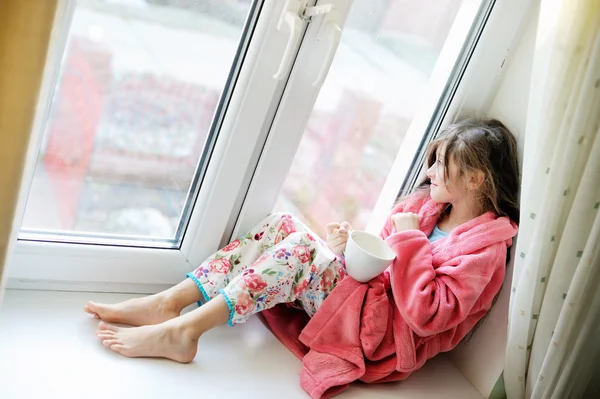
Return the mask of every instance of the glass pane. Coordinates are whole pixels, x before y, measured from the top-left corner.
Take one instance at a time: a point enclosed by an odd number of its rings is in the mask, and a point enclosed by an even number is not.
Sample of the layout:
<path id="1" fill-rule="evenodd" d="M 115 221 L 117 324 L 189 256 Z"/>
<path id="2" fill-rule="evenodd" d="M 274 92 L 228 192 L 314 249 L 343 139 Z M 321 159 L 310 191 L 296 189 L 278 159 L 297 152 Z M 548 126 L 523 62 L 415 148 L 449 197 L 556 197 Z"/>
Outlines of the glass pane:
<path id="1" fill-rule="evenodd" d="M 290 212 L 300 217 L 317 233 L 324 235 L 326 222 L 347 220 L 355 229 L 364 229 L 366 225 L 407 131 L 458 10 L 462 0 L 425 1 L 401 0 L 355 0 L 334 62 L 318 98 L 292 166 L 276 205 L 276 210 Z"/>
<path id="2" fill-rule="evenodd" d="M 78 236 L 93 242 L 102 236 L 163 241 L 168 246 L 177 246 L 180 239 L 180 221 L 185 219 L 193 179 L 221 94 L 224 90 L 252 0 L 78 0 L 76 5 L 66 48 L 48 117 L 22 227 L 22 233 L 49 233 L 68 240 Z"/>

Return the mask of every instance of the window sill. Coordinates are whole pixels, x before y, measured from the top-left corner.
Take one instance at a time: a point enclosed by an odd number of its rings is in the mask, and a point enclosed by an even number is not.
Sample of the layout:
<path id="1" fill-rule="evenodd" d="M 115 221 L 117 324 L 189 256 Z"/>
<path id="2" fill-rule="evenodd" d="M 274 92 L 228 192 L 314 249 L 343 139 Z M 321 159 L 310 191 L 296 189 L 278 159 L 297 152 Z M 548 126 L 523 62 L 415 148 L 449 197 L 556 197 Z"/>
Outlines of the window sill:
<path id="1" fill-rule="evenodd" d="M 208 397 L 233 398 L 245 397 L 278 398 L 308 398 L 299 385 L 301 362 L 272 336 L 256 317 L 236 328 L 223 326 L 204 335 L 200 340 L 197 358 L 192 364 L 184 365 L 157 359 L 128 359 L 111 353 L 98 342 L 94 334 L 97 322 L 82 312 L 81 307 L 89 299 L 110 302 L 122 301 L 133 295 L 115 294 L 8 290 L 0 315 L 0 397 L 5 399 L 42 397 L 49 398 L 123 398 Z M 473 399 L 482 397 L 446 357 L 440 356 L 402 383 L 371 386 L 357 384 L 338 397 L 346 399 L 364 397 L 375 399 L 439 398 L 443 397 Z"/>

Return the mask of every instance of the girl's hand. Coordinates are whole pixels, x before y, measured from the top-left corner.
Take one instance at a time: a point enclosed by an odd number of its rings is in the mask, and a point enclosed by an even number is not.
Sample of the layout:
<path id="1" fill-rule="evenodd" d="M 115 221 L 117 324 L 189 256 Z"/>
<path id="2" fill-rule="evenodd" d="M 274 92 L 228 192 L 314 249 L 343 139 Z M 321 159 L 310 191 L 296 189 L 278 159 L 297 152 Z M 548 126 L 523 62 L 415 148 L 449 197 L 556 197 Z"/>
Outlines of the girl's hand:
<path id="1" fill-rule="evenodd" d="M 391 216 L 391 220 L 396 232 L 400 232 L 408 230 L 419 230 L 419 220 L 417 215 L 409 212 L 410 213 L 397 213 Z"/>
<path id="2" fill-rule="evenodd" d="M 335 222 L 326 225 L 327 233 L 327 242 L 332 251 L 338 255 L 343 255 L 348 239 L 350 230 L 352 232 L 352 228 L 348 222 L 337 223 Z"/>

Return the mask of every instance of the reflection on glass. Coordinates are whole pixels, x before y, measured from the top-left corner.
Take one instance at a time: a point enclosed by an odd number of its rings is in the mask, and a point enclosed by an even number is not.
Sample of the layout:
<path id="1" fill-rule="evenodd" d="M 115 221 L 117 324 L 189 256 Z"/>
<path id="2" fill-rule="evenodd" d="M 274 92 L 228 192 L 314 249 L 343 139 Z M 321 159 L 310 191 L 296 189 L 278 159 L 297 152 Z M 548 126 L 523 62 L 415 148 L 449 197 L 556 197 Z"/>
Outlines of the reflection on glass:
<path id="1" fill-rule="evenodd" d="M 334 62 L 319 96 L 275 209 L 296 214 L 316 232 L 325 236 L 324 225 L 332 221 L 349 221 L 354 228 L 361 229 L 365 227 L 419 103 L 462 0 L 425 1 L 397 0 L 355 0 Z"/>
<path id="2" fill-rule="evenodd" d="M 175 236 L 198 161 L 201 154 L 220 95 L 224 88 L 251 0 L 78 0 L 51 106 L 28 200 L 22 231 L 37 232 L 44 230 L 66 234 L 101 234 L 149 237 L 177 240 Z"/>

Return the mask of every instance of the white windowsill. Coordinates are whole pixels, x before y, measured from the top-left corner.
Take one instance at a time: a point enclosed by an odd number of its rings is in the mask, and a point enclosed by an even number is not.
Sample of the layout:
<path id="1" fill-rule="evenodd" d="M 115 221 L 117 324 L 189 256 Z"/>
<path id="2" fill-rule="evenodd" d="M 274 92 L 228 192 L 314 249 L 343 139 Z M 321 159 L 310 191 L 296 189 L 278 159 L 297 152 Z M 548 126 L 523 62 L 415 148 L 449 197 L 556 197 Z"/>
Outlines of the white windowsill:
<path id="1" fill-rule="evenodd" d="M 234 328 L 224 326 L 211 331 L 201 338 L 197 358 L 192 364 L 184 365 L 157 359 L 128 359 L 111 353 L 96 340 L 94 333 L 97 322 L 83 312 L 80 307 L 89 299 L 110 302 L 121 301 L 133 295 L 88 293 L 8 290 L 0 314 L 0 397 L 4 399 L 36 398 L 163 398 L 167 397 L 272 398 L 309 398 L 299 386 L 301 362 L 271 335 L 257 318 Z M 404 382 L 369 386 L 357 383 L 339 397 L 348 399 L 366 397 L 374 399 L 392 398 L 399 399 L 417 398 L 422 399 L 452 398 L 471 399 L 483 398 L 445 356 L 439 356 Z"/>

